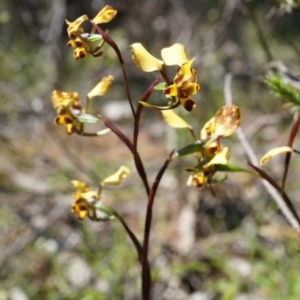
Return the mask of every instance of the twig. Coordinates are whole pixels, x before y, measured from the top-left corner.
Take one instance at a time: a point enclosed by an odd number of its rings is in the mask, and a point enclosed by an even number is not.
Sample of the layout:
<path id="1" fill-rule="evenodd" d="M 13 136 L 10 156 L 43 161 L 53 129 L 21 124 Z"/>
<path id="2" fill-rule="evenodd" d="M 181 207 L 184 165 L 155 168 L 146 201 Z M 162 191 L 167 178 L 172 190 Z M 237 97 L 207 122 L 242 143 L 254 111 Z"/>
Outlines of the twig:
<path id="1" fill-rule="evenodd" d="M 260 42 L 266 55 L 266 58 L 268 62 L 272 61 L 273 59 L 273 57 L 269 48 L 266 40 L 262 29 L 258 21 L 249 4 L 246 0 L 242 0 L 243 3 L 245 8 L 246 8 L 249 16 L 255 28 Z"/>
<path id="2" fill-rule="evenodd" d="M 300 232 L 300 225 L 299 223 L 281 196 L 275 188 L 266 180 L 261 180 L 264 186 L 271 197 L 276 203 L 281 211 L 288 221 L 293 228 Z M 236 131 L 239 139 L 250 161 L 254 166 L 258 164 L 258 160 L 251 146 L 248 142 L 241 128 Z M 232 74 L 226 74 L 225 79 L 224 88 L 224 92 L 225 100 L 226 104 L 232 104 L 232 95 L 231 88 Z"/>

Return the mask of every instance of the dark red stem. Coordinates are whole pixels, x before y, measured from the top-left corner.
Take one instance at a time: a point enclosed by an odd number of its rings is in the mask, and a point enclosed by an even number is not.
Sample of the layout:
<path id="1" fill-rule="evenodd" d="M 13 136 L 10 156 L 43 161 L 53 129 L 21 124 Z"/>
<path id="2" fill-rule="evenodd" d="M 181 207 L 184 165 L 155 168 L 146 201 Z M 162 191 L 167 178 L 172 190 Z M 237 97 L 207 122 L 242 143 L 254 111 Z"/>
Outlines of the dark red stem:
<path id="1" fill-rule="evenodd" d="M 125 229 L 127 233 L 135 247 L 137 251 L 138 257 L 139 260 L 142 265 L 142 259 L 143 255 L 142 254 L 143 250 L 141 245 L 139 241 L 135 235 L 131 230 L 125 221 L 118 213 L 114 211 L 114 214 L 119 220 Z"/>
<path id="2" fill-rule="evenodd" d="M 135 112 L 130 93 L 128 81 L 126 72 L 124 66 L 124 61 L 122 57 L 121 53 L 117 45 L 111 37 L 103 30 L 96 24 L 92 21 L 91 22 L 91 23 L 97 31 L 103 38 L 106 43 L 112 47 L 112 48 L 115 52 L 118 58 L 121 68 L 124 81 L 125 84 L 127 97 L 132 111 L 133 116 L 135 117 Z"/>
<path id="3" fill-rule="evenodd" d="M 145 224 L 144 233 L 143 251 L 142 260 L 142 290 L 143 300 L 150 300 L 151 280 L 151 272 L 150 267 L 148 261 L 148 256 L 149 242 L 151 227 L 153 206 L 156 193 L 161 179 L 171 160 L 174 151 L 172 151 L 162 167 L 158 173 L 154 182 L 151 189 L 148 199 Z"/>
<path id="4" fill-rule="evenodd" d="M 300 226 L 300 219 L 294 206 L 290 199 L 287 195 L 276 182 L 272 177 L 263 170 L 260 168 L 252 164 L 251 162 L 247 161 L 248 165 L 252 167 L 255 171 L 261 175 L 261 177 L 268 181 L 279 193 L 280 191 L 283 200 L 298 223 Z"/>
<path id="5" fill-rule="evenodd" d="M 300 115 L 299 115 L 291 130 L 287 146 L 292 147 L 295 137 L 299 129 L 300 123 Z M 287 152 L 285 157 L 283 178 L 282 179 L 282 190 L 284 190 L 285 186 L 285 184 L 289 167 L 291 156 L 292 153 L 291 152 Z"/>

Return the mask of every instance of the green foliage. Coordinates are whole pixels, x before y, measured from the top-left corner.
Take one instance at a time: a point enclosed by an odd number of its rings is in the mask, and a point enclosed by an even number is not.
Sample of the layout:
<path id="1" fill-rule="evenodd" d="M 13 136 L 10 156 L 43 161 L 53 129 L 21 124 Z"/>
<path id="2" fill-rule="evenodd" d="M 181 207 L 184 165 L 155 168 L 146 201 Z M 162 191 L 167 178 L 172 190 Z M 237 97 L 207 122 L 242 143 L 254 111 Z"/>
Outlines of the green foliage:
<path id="1" fill-rule="evenodd" d="M 270 73 L 265 81 L 266 83 L 270 88 L 271 92 L 277 97 L 285 99 L 289 104 L 290 105 L 295 107 L 300 110 L 300 90 L 295 88 L 288 84 L 284 82 L 284 80 L 282 76 L 272 73 L 271 74 Z"/>

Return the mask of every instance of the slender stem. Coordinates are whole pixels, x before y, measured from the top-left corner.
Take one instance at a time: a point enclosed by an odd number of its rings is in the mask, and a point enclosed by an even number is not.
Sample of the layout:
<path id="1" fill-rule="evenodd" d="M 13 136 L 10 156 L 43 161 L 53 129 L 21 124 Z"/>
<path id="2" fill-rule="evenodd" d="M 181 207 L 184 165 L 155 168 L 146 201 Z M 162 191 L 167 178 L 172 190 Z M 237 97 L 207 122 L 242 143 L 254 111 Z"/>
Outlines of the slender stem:
<path id="1" fill-rule="evenodd" d="M 133 116 L 135 117 L 136 115 L 131 97 L 128 82 L 128 80 L 124 65 L 124 61 L 122 57 L 121 53 L 117 45 L 109 35 L 96 24 L 92 21 L 91 22 L 91 23 L 98 32 L 103 38 L 107 44 L 108 44 L 112 47 L 116 54 L 118 58 L 121 68 L 124 81 L 126 90 L 127 97 L 130 105 Z"/>
<path id="2" fill-rule="evenodd" d="M 256 171 L 266 180 L 278 191 L 280 192 L 285 204 L 288 208 L 290 213 L 296 221 L 299 229 L 300 226 L 300 219 L 294 206 L 292 202 L 288 196 L 287 195 L 276 182 L 272 177 L 263 170 L 260 168 L 251 163 L 252 162 L 247 161 L 248 165 L 250 166 Z"/>
<path id="3" fill-rule="evenodd" d="M 103 116 L 99 115 L 99 118 L 103 121 L 104 125 L 111 129 L 124 143 L 134 155 L 133 146 L 130 140 L 114 125 L 105 118 Z"/>
<path id="4" fill-rule="evenodd" d="M 137 151 L 137 144 L 139 132 L 139 126 L 140 118 L 144 107 L 140 102 L 137 109 L 136 116 L 134 125 L 133 140 L 133 146 Z M 153 91 L 153 89 L 158 83 L 160 79 L 160 77 L 153 82 L 145 92 L 141 98 L 141 101 L 146 102 L 147 102 L 149 98 Z"/>
<path id="5" fill-rule="evenodd" d="M 138 257 L 139 260 L 142 265 L 142 260 L 143 254 L 142 256 L 143 251 L 142 247 L 139 241 L 135 235 L 131 230 L 121 215 L 120 215 L 115 211 L 114 210 L 114 214 L 119 220 L 125 229 L 127 233 L 135 247 L 137 251 Z"/>
<path id="6" fill-rule="evenodd" d="M 172 83 L 169 78 L 166 71 L 165 66 L 166 65 L 162 65 L 162 70 L 160 72 L 161 74 L 168 86 L 172 84 Z"/>
<path id="7" fill-rule="evenodd" d="M 188 128 L 194 140 L 197 141 L 197 139 L 198 139 L 192 126 L 188 127 Z"/>
<path id="8" fill-rule="evenodd" d="M 300 114 L 292 127 L 287 145 L 290 147 L 292 147 L 294 140 L 299 129 L 300 123 Z M 286 153 L 284 165 L 284 171 L 282 179 L 282 186 L 281 184 L 282 190 L 284 190 L 285 186 L 285 184 L 289 168 L 290 161 L 291 157 L 291 153 L 289 152 L 287 153 Z"/>
<path id="9" fill-rule="evenodd" d="M 99 115 L 99 117 L 107 127 L 111 129 L 124 143 L 126 145 L 133 155 L 136 168 L 144 185 L 147 195 L 149 195 L 150 191 L 149 185 L 147 180 L 147 176 L 144 168 L 143 163 L 138 152 L 135 150 L 131 141 L 114 125 L 105 118 L 103 116 Z"/>
<path id="10" fill-rule="evenodd" d="M 100 136 L 96 134 L 98 133 L 92 133 L 80 132 L 82 133 L 77 133 L 82 136 L 93 137 Z"/>
<path id="11" fill-rule="evenodd" d="M 150 267 L 148 261 L 148 256 L 149 242 L 152 220 L 152 213 L 155 196 L 161 179 L 171 160 L 174 152 L 173 150 L 158 173 L 154 182 L 151 189 L 148 200 L 145 223 L 144 234 L 142 262 L 142 290 L 143 300 L 150 300 L 151 278 L 151 272 Z"/>

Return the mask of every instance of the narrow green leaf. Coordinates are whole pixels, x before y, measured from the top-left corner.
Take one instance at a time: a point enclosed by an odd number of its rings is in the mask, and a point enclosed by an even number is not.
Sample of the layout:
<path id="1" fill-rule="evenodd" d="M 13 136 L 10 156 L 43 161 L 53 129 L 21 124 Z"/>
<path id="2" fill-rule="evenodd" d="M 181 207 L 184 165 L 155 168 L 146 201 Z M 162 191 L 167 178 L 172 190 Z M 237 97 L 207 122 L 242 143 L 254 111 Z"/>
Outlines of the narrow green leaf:
<path id="1" fill-rule="evenodd" d="M 110 208 L 106 206 L 101 203 L 99 204 L 101 205 L 97 205 L 96 209 L 102 212 L 104 215 L 103 219 L 114 219 L 115 217 L 115 212 Z"/>
<path id="2" fill-rule="evenodd" d="M 154 90 L 158 90 L 161 91 L 166 89 L 167 88 L 167 84 L 164 82 L 157 84 L 154 88 Z"/>
<path id="3" fill-rule="evenodd" d="M 99 123 L 99 119 L 96 117 L 92 115 L 84 113 L 81 113 L 83 114 L 79 114 L 81 115 L 77 117 L 77 120 L 81 123 L 87 123 L 92 124 Z"/>
<path id="4" fill-rule="evenodd" d="M 246 169 L 244 169 L 236 165 L 232 164 L 228 164 L 224 165 L 218 164 L 219 165 L 214 165 L 214 169 L 217 171 L 222 172 L 243 172 L 251 174 L 255 176 L 260 177 L 257 173 Z"/>
<path id="5" fill-rule="evenodd" d="M 174 154 L 177 156 L 183 156 L 195 153 L 195 152 L 199 152 L 203 153 L 203 149 L 199 143 L 198 142 L 189 145 L 179 150 Z"/>

